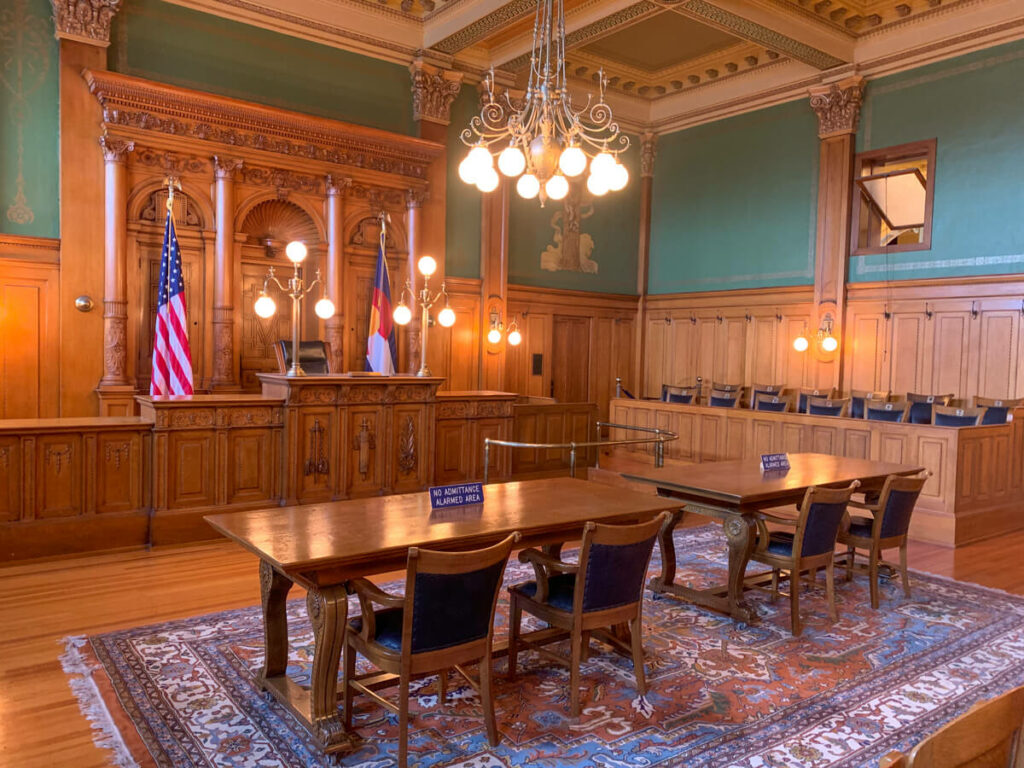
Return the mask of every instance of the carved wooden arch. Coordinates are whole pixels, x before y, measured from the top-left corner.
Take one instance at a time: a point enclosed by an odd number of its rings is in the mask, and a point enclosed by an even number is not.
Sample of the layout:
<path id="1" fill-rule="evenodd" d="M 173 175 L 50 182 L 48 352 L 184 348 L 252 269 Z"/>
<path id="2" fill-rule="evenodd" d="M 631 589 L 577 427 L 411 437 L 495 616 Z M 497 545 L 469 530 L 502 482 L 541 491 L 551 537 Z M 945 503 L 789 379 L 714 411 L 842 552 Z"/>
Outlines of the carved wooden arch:
<path id="1" fill-rule="evenodd" d="M 236 206 L 233 231 L 242 233 L 245 221 L 254 208 L 263 203 L 270 201 L 283 201 L 297 207 L 310 218 L 316 230 L 318 241 L 314 243 L 307 243 L 308 246 L 318 246 L 327 243 L 326 225 L 322 212 L 308 205 L 307 200 L 298 195 L 282 197 L 272 190 L 261 190 L 248 196 Z"/>
<path id="2" fill-rule="evenodd" d="M 343 247 L 347 250 L 363 248 L 376 251 L 378 246 L 379 230 L 378 212 L 370 212 L 363 208 L 355 211 L 346 211 L 343 222 L 344 242 Z M 403 216 L 392 213 L 388 228 L 386 245 L 387 255 L 408 254 L 407 226 Z"/>
<path id="3" fill-rule="evenodd" d="M 198 225 L 191 225 L 184 221 L 180 221 L 176 211 L 175 223 L 177 227 L 198 227 L 199 229 L 212 231 L 215 226 L 215 216 L 213 206 L 208 194 L 199 186 L 189 181 L 182 181 L 182 189 L 175 194 L 186 198 L 198 209 L 201 219 Z M 135 222 L 148 221 L 142 218 L 153 194 L 166 188 L 162 181 L 154 179 L 141 182 L 134 187 L 128 196 L 127 211 L 128 220 Z M 160 226 L 164 223 L 164 211 L 159 211 L 154 223 Z"/>

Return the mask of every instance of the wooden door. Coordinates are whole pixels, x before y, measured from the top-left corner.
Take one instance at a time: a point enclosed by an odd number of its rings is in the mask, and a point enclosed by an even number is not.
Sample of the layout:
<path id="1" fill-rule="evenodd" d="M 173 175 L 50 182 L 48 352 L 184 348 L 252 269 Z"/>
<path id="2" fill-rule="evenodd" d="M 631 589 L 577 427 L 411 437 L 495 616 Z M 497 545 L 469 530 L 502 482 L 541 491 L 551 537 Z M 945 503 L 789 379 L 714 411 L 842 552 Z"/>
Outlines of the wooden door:
<path id="1" fill-rule="evenodd" d="M 58 417 L 59 385 L 58 369 L 59 351 L 58 320 L 58 265 L 0 261 L 0 419 Z"/>
<path id="2" fill-rule="evenodd" d="M 272 317 L 265 319 L 259 317 L 252 308 L 262 289 L 267 271 L 265 264 L 243 262 L 241 266 L 241 311 L 242 323 L 240 356 L 241 368 L 241 386 L 248 391 L 259 391 L 261 387 L 255 373 L 278 370 L 274 346 L 279 339 L 290 339 L 291 300 L 274 287 L 272 295 L 277 305 L 277 311 Z"/>
<path id="3" fill-rule="evenodd" d="M 555 316 L 553 324 L 552 377 L 552 396 L 559 402 L 567 403 L 588 401 L 589 393 L 589 362 L 590 318 Z"/>

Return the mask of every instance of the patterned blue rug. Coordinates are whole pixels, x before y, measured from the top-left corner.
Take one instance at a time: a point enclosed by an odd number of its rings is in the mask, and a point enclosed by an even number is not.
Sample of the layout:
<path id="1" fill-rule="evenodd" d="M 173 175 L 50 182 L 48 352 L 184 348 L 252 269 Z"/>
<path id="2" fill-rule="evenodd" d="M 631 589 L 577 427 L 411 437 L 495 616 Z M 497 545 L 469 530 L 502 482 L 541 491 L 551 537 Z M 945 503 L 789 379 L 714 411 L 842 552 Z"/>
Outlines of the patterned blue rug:
<path id="1" fill-rule="evenodd" d="M 584 711 L 578 723 L 568 718 L 567 670 L 530 652 L 520 656 L 521 675 L 513 682 L 503 678 L 504 661 L 497 662 L 496 711 L 502 742 L 494 749 L 487 744 L 476 694 L 455 675 L 447 704 L 439 705 L 434 677 L 416 683 L 411 707 L 410 764 L 430 768 L 486 768 L 532 766 L 803 768 L 873 766 L 891 749 L 905 749 L 976 702 L 1024 683 L 1024 598 L 914 572 L 912 599 L 905 599 L 897 583 L 883 582 L 881 611 L 870 610 L 865 575 L 838 584 L 839 623 L 829 622 L 822 583 L 802 595 L 803 637 L 789 636 L 788 601 L 769 602 L 767 594 L 752 594 L 766 616 L 757 626 L 746 626 L 670 598 L 648 598 L 644 615 L 649 692 L 645 698 L 634 695 L 631 664 L 596 642 L 582 673 Z M 262 662 L 262 620 L 256 607 L 86 637 L 67 638 L 64 663 L 81 706 L 117 766 L 206 766 L 247 768 L 394 765 L 398 719 L 357 698 L 354 724 L 363 741 L 356 751 L 327 759 L 317 751 L 304 731 L 276 701 L 257 690 L 254 677 Z M 678 581 L 699 586 L 724 580 L 727 548 L 719 526 L 677 530 Z M 302 599 L 289 604 L 291 634 L 290 675 L 308 680 L 312 659 L 312 638 Z M 530 578 L 533 571 L 513 561 L 505 578 L 510 583 Z M 507 600 L 499 604 L 497 637 L 506 633 Z M 656 550 L 652 574 L 660 571 Z"/>

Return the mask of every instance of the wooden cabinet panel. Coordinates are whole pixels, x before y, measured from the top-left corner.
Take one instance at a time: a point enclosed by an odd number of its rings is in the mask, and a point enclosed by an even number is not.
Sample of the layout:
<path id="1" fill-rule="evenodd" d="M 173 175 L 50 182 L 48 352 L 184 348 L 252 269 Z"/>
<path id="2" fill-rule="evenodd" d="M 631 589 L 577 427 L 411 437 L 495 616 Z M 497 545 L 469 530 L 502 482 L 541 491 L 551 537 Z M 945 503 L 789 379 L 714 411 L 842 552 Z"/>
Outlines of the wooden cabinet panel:
<path id="1" fill-rule="evenodd" d="M 394 492 L 411 492 L 421 490 L 430 484 L 431 473 L 430 469 L 431 459 L 429 451 L 433 444 L 431 426 L 428 420 L 428 408 L 422 405 L 395 405 L 391 416 L 391 436 L 390 475 L 389 489 Z"/>
<path id="2" fill-rule="evenodd" d="M 471 470 L 470 443 L 470 422 L 463 420 L 439 420 L 436 426 L 435 447 L 435 482 L 439 484 L 460 482 L 469 478 Z"/>
<path id="3" fill-rule="evenodd" d="M 388 435 L 385 426 L 384 408 L 377 406 L 352 406 L 348 408 L 347 425 L 343 437 L 346 442 L 346 450 L 341 454 L 348 457 L 346 469 L 347 484 L 346 491 L 349 496 L 378 495 L 385 482 L 385 458 Z"/>
<path id="4" fill-rule="evenodd" d="M 726 317 L 719 324 L 716 349 L 715 380 L 724 383 L 742 383 L 747 379 L 745 369 L 747 323 L 743 317 L 730 318 Z"/>
<path id="5" fill-rule="evenodd" d="M 894 314 L 892 324 L 892 348 L 889 387 L 894 393 L 922 392 L 924 388 L 923 373 L 925 353 L 924 326 L 925 320 L 923 316 L 916 314 Z"/>
<path id="6" fill-rule="evenodd" d="M 774 452 L 775 448 L 775 436 L 776 430 L 772 421 L 760 421 L 755 419 L 752 423 L 752 439 L 751 444 L 753 452 L 761 454 Z"/>
<path id="7" fill-rule="evenodd" d="M 303 408 L 296 412 L 296 454 L 299 458 L 298 466 L 288 467 L 289 471 L 298 472 L 296 486 L 299 503 L 330 499 L 338 486 L 337 455 L 334 445 L 340 429 L 336 409 L 329 407 Z"/>
<path id="8" fill-rule="evenodd" d="M 215 435 L 213 430 L 170 431 L 167 436 L 168 465 L 167 470 L 167 504 L 169 509 L 179 509 L 212 505 L 216 503 L 215 488 L 216 469 L 215 454 Z"/>
<path id="9" fill-rule="evenodd" d="M 725 436 L 724 455 L 726 459 L 736 459 L 741 458 L 744 454 L 746 446 L 746 420 L 742 419 L 731 419 L 726 416 L 725 423 Z"/>
<path id="10" fill-rule="evenodd" d="M 509 423 L 508 419 L 493 418 L 495 419 L 480 419 L 472 422 L 469 443 L 467 447 L 467 453 L 470 459 L 470 471 L 468 479 L 473 480 L 481 480 L 483 476 L 483 439 L 508 439 Z M 489 480 L 501 479 L 509 475 L 510 467 L 507 457 L 508 449 L 496 448 L 492 447 L 489 459 Z"/>
<path id="11" fill-rule="evenodd" d="M 955 393 L 963 397 L 967 397 L 969 390 L 968 384 L 971 317 L 968 311 L 946 312 L 935 312 L 928 324 L 928 331 L 926 343 L 930 375 L 926 377 L 929 393 Z"/>
<path id="12" fill-rule="evenodd" d="M 869 459 L 871 450 L 871 432 L 867 430 L 852 429 L 847 427 L 843 433 L 843 438 L 844 442 L 842 455 L 850 457 Z"/>
<path id="13" fill-rule="evenodd" d="M 1019 341 L 1020 315 L 1019 311 L 984 311 L 980 317 L 980 342 L 979 346 L 977 394 L 984 397 L 997 398 L 1012 398 L 1020 396 L 1022 388 L 1018 370 L 1019 360 Z"/>
<path id="14" fill-rule="evenodd" d="M 22 497 L 22 456 L 19 437 L 0 437 L 0 522 L 7 521 L 16 521 L 21 517 Z"/>
<path id="15" fill-rule="evenodd" d="M 59 434 L 55 435 L 42 435 L 37 439 L 35 449 L 35 462 L 36 472 L 35 495 L 36 501 L 35 518 L 73 517 L 83 513 L 83 440 L 80 434 Z"/>
<path id="16" fill-rule="evenodd" d="M 838 453 L 838 428 L 819 426 L 813 426 L 811 429 L 811 451 L 816 453 L 833 454 Z"/>
<path id="17" fill-rule="evenodd" d="M 778 383 L 775 364 L 776 360 L 778 321 L 773 317 L 753 317 L 749 344 L 750 350 L 749 377 L 750 383 Z"/>
<path id="18" fill-rule="evenodd" d="M 131 433 L 99 433 L 96 439 L 96 510 L 98 514 L 133 511 L 143 506 L 143 496 L 142 481 L 145 474 L 143 467 L 143 440 L 140 435 Z"/>
<path id="19" fill-rule="evenodd" d="M 665 367 L 674 363 L 666 348 L 669 327 L 664 316 L 657 316 L 648 318 L 645 331 L 645 371 L 642 397 L 660 397 L 661 385 L 665 383 L 670 383 L 669 377 L 673 376 L 673 369 Z M 684 360 L 681 365 L 685 366 Z"/>
<path id="20" fill-rule="evenodd" d="M 589 398 L 589 380 L 590 318 L 562 316 L 555 316 L 553 328 L 552 367 L 552 395 L 559 403 L 571 403 L 586 402 Z"/>
<path id="21" fill-rule="evenodd" d="M 227 448 L 225 460 L 227 470 L 226 481 L 226 500 L 228 504 L 272 502 L 277 498 L 274 480 L 276 473 L 271 468 L 277 466 L 280 434 L 278 430 L 253 428 L 232 430 L 228 432 L 226 439 Z"/>
<path id="22" fill-rule="evenodd" d="M 853 315 L 852 330 L 852 338 L 848 343 L 847 355 L 850 359 L 849 389 L 875 391 L 883 388 L 882 373 L 886 343 L 885 337 L 887 324 L 883 314 L 871 312 Z"/>
<path id="23" fill-rule="evenodd" d="M 704 388 L 708 388 L 715 377 L 717 337 L 717 321 L 713 318 L 704 317 L 699 319 L 695 328 L 696 356 L 694 369 L 696 376 L 701 377 Z"/>

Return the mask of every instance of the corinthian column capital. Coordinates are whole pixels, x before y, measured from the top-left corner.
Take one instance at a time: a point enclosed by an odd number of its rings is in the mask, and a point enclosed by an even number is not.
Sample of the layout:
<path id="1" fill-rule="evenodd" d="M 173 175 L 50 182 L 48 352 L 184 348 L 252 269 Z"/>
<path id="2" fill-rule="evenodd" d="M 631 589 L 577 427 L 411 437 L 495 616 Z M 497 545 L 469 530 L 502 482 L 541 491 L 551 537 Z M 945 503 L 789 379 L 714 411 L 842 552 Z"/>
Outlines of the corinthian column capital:
<path id="1" fill-rule="evenodd" d="M 820 139 L 847 134 L 856 133 L 859 124 L 860 110 L 863 98 L 864 78 L 859 76 L 853 76 L 838 82 L 809 89 L 810 103 L 818 118 L 819 126 L 818 134 Z"/>
<path id="2" fill-rule="evenodd" d="M 120 8 L 122 0 L 51 0 L 55 25 L 55 36 L 59 39 L 68 39 L 104 47 L 109 46 L 109 41 L 111 21 Z"/>
<path id="3" fill-rule="evenodd" d="M 218 156 L 214 156 L 213 161 L 216 178 L 223 179 L 234 180 L 236 173 L 243 167 L 243 162 L 241 159 Z"/>
<path id="4" fill-rule="evenodd" d="M 415 121 L 425 120 L 445 125 L 450 124 L 450 107 L 460 90 L 464 74 L 446 70 L 427 64 L 420 60 L 414 60 L 409 66 L 412 82 L 411 89 L 413 97 L 413 116 Z"/>
<path id="5" fill-rule="evenodd" d="M 100 137 L 99 142 L 104 154 L 104 158 L 107 163 L 124 163 L 128 154 L 133 151 L 135 146 L 133 141 L 118 138 L 106 135 Z"/>

